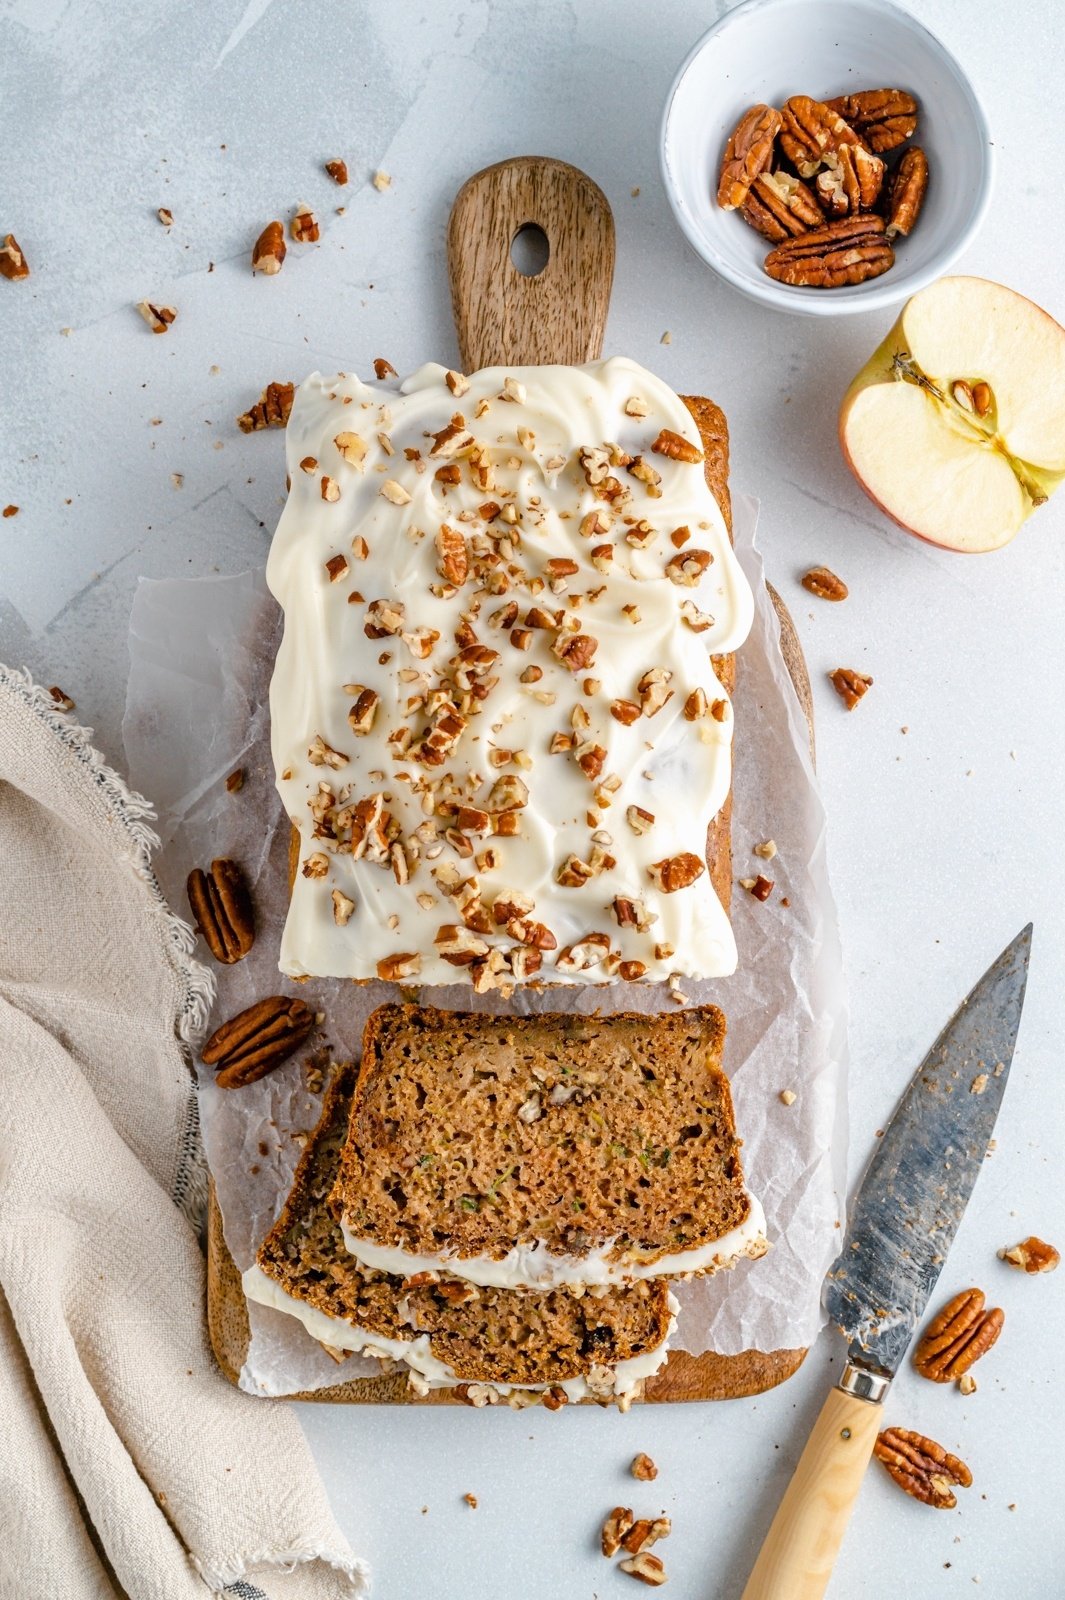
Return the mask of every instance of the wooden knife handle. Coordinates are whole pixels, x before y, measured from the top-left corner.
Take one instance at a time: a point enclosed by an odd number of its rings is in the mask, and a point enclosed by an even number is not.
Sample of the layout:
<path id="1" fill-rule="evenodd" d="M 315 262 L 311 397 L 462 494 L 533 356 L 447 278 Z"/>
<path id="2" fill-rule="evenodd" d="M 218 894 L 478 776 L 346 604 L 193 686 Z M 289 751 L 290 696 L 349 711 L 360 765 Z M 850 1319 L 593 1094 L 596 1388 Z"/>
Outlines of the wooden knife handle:
<path id="1" fill-rule="evenodd" d="M 490 365 L 580 364 L 600 357 L 613 275 L 615 238 L 611 209 L 600 188 L 578 168 L 551 158 L 520 156 L 479 171 L 462 186 L 452 208 L 447 233 L 448 266 L 461 360 L 466 372 Z M 526 276 L 514 264 L 510 251 L 516 235 L 527 226 L 539 227 L 547 237 L 548 260 L 537 276 Z"/>
<path id="2" fill-rule="evenodd" d="M 882 1419 L 882 1405 L 833 1389 L 828 1395 L 769 1530 L 741 1600 L 822 1600 L 831 1575 Z"/>

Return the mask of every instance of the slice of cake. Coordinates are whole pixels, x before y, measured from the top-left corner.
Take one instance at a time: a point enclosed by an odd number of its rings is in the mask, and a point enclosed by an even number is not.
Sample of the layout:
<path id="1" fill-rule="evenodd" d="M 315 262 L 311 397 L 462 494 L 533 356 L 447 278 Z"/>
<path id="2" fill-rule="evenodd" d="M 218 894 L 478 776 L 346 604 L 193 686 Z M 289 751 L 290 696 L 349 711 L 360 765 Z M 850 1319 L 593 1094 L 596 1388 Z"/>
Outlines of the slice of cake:
<path id="1" fill-rule="evenodd" d="M 725 907 L 731 750 L 730 655 L 747 634 L 754 605 L 714 492 L 725 498 L 721 415 L 706 402 L 686 403 L 647 370 L 620 357 L 585 367 L 490 368 L 466 377 L 427 365 L 393 391 L 346 376 L 309 378 L 298 391 L 286 433 L 290 492 L 270 553 L 266 577 L 286 616 L 271 689 L 272 741 L 279 793 L 299 836 L 299 860 L 279 960 L 285 973 L 440 984 L 465 979 L 479 992 L 526 982 L 595 983 L 725 975 L 735 969 L 736 950 Z"/>
<path id="2" fill-rule="evenodd" d="M 370 1015 L 349 1132 L 331 1199 L 348 1251 L 365 1267 L 402 1275 L 444 1271 L 474 1285 L 502 1288 L 608 1284 L 661 1276 L 710 1272 L 766 1250 L 762 1209 L 745 1187 L 728 1081 L 720 1068 L 725 1018 L 712 1006 L 659 1015 L 496 1017 L 389 1004 Z"/>
<path id="3" fill-rule="evenodd" d="M 489 1385 L 504 1396 L 517 1388 L 541 1391 L 551 1407 L 569 1400 L 630 1397 L 640 1381 L 662 1367 L 677 1307 L 664 1282 L 650 1282 L 580 1294 L 566 1288 L 524 1293 L 475 1286 L 434 1274 L 421 1274 L 419 1282 L 360 1267 L 344 1247 L 339 1226 L 327 1205 L 346 1135 L 356 1072 L 345 1068 L 328 1091 L 319 1125 L 300 1160 L 290 1197 L 243 1279 L 247 1297 L 298 1318 L 312 1336 L 333 1350 L 381 1356 L 406 1363 L 418 1391 L 462 1384 Z"/>

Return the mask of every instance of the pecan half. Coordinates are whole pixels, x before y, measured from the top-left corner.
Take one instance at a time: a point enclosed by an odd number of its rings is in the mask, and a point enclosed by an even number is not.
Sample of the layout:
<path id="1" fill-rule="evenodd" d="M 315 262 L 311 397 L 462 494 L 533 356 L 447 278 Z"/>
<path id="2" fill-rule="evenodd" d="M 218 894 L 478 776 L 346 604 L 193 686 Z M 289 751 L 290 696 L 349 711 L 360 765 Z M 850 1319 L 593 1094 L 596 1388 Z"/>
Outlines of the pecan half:
<path id="1" fill-rule="evenodd" d="M 766 273 L 776 280 L 795 286 L 826 288 L 857 284 L 882 274 L 894 264 L 894 252 L 886 238 L 884 219 L 870 213 L 828 222 L 822 227 L 781 244 L 767 255 L 764 265 Z"/>
<path id="2" fill-rule="evenodd" d="M 911 232 L 924 202 L 929 180 L 929 166 L 924 151 L 918 147 L 913 147 L 905 152 L 892 177 L 887 197 L 887 218 L 886 235 L 890 238 L 900 234 L 906 236 Z"/>
<path id="3" fill-rule="evenodd" d="M 972 1483 L 972 1475 L 965 1463 L 947 1452 L 938 1443 L 916 1432 L 899 1428 L 887 1428 L 879 1434 L 874 1445 L 874 1454 L 898 1485 L 910 1496 L 937 1509 L 953 1509 L 957 1504 L 951 1485 L 969 1487 Z"/>
<path id="4" fill-rule="evenodd" d="M 746 112 L 728 139 L 722 163 L 717 194 L 717 204 L 724 209 L 731 210 L 743 205 L 754 181 L 772 161 L 774 142 L 781 127 L 781 114 L 767 105 L 757 104 Z"/>
<path id="5" fill-rule="evenodd" d="M 302 999 L 276 995 L 257 1002 L 220 1026 L 207 1042 L 201 1054 L 205 1065 L 219 1067 L 216 1083 L 223 1089 L 242 1087 L 260 1079 L 280 1065 L 302 1045 L 313 1027 L 314 1014 Z"/>
<path id="6" fill-rule="evenodd" d="M 951 1382 L 963 1376 L 997 1340 L 1004 1324 L 1004 1312 L 1000 1309 L 985 1310 L 985 1296 L 979 1288 L 971 1288 L 953 1297 L 932 1321 L 916 1347 L 913 1358 L 914 1365 L 922 1376 L 936 1382 Z"/>
<path id="7" fill-rule="evenodd" d="M 844 164 L 855 173 L 861 204 L 868 206 L 874 202 L 882 184 L 884 167 L 882 159 L 866 147 L 851 127 L 827 105 L 808 96 L 794 96 L 786 102 L 782 113 L 781 148 L 802 178 L 811 178 L 824 165 L 839 166 Z"/>
<path id="8" fill-rule="evenodd" d="M 248 954 L 254 944 L 254 916 L 248 888 L 241 868 L 232 860 L 221 858 L 213 861 L 208 873 L 198 868 L 191 872 L 187 881 L 188 900 L 199 931 L 216 959 L 225 964 L 233 964 Z"/>
<path id="9" fill-rule="evenodd" d="M 767 239 L 777 243 L 822 225 L 824 216 L 815 193 L 800 179 L 782 170 L 774 173 L 764 172 L 756 180 L 741 210 L 743 218 Z"/>
<path id="10" fill-rule="evenodd" d="M 827 567 L 819 566 L 808 570 L 801 580 L 802 587 L 816 597 L 835 602 L 845 600 L 849 594 L 848 585 Z"/>
<path id="11" fill-rule="evenodd" d="M 237 424 L 242 432 L 249 433 L 269 428 L 284 428 L 287 424 L 294 398 L 294 384 L 283 382 L 270 382 L 262 392 L 259 400 L 248 411 L 237 418 Z"/>
<path id="12" fill-rule="evenodd" d="M 852 711 L 873 684 L 873 679 L 852 669 L 839 667 L 830 673 L 829 678 L 837 693 L 843 701 L 847 711 Z"/>
<path id="13" fill-rule="evenodd" d="M 692 464 L 700 463 L 704 460 L 703 454 L 699 447 L 674 430 L 662 428 L 651 445 L 651 451 L 676 461 Z"/>
<path id="14" fill-rule="evenodd" d="M 1029 1274 L 1047 1273 L 1056 1270 L 1060 1262 L 1060 1253 L 1055 1247 L 1035 1236 L 1030 1236 L 1016 1245 L 1000 1252 L 1001 1258 L 1010 1265 Z"/>
<path id="15" fill-rule="evenodd" d="M 875 153 L 882 154 L 894 150 L 916 131 L 918 104 L 911 95 L 900 89 L 874 89 L 826 100 L 824 104 L 846 122 Z"/>

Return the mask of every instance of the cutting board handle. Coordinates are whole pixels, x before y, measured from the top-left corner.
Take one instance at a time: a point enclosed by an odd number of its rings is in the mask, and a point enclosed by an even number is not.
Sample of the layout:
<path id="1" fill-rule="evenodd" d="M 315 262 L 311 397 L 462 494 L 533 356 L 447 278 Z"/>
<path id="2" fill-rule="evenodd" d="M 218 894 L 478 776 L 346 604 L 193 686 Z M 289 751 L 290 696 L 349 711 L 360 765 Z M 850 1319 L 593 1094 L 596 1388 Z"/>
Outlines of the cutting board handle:
<path id="1" fill-rule="evenodd" d="M 576 167 L 547 157 L 519 157 L 498 163 L 475 174 L 462 186 L 452 208 L 448 229 L 448 267 L 461 361 L 465 372 L 492 365 L 577 364 L 597 359 L 601 352 L 614 268 L 615 238 L 611 209 L 601 189 Z M 526 227 L 540 228 L 547 239 L 547 263 L 536 276 L 527 276 L 515 266 L 511 251 L 516 236 Z"/>

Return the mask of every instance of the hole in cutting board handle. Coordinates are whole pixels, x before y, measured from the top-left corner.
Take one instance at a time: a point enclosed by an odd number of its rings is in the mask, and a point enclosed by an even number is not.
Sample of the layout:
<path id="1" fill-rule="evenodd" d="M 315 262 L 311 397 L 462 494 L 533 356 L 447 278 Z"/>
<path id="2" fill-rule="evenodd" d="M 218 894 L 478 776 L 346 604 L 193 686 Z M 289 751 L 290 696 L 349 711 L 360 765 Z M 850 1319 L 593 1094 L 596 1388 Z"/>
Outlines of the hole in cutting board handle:
<path id="1" fill-rule="evenodd" d="M 510 254 L 512 263 L 518 272 L 527 277 L 538 277 L 547 266 L 550 256 L 550 243 L 544 230 L 537 223 L 526 223 L 519 228 L 511 243 Z"/>

